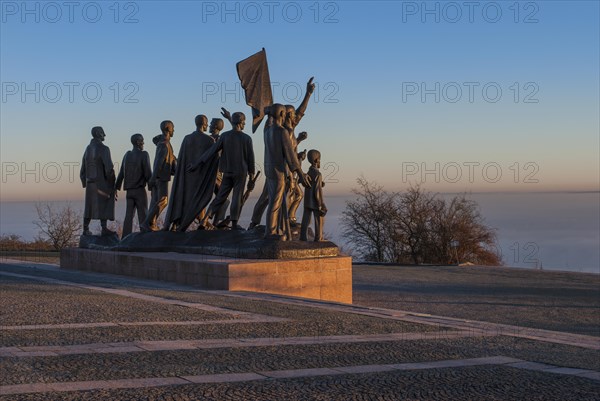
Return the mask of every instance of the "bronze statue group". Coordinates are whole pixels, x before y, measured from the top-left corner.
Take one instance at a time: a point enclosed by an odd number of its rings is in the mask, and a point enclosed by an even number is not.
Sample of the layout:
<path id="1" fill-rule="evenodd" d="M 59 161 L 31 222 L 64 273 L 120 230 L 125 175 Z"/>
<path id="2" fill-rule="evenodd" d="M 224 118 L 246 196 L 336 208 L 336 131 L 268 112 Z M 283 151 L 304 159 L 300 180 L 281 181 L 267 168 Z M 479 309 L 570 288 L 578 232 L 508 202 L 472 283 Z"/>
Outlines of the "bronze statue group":
<path id="1" fill-rule="evenodd" d="M 101 127 L 92 128 L 92 139 L 84 153 L 80 175 L 83 186 L 86 190 L 83 235 L 92 235 L 89 226 L 92 219 L 100 219 L 103 235 L 115 235 L 107 226 L 107 220 L 114 220 L 115 202 L 118 190 L 126 190 L 126 211 L 122 233 L 122 239 L 132 232 L 134 214 L 137 213 L 140 230 L 146 232 L 162 230 L 186 232 L 196 220 L 199 229 L 221 229 L 244 230 L 238 223 L 242 208 L 254 186 L 260 172 L 256 173 L 252 138 L 243 131 L 246 119 L 242 112 L 231 113 L 222 107 L 222 116 L 230 122 L 232 129 L 223 133 L 224 121 L 220 118 L 211 119 L 210 127 L 206 115 L 198 115 L 195 119 L 196 130 L 183 139 L 178 156 L 175 156 L 171 143 L 174 131 L 174 122 L 167 120 L 160 123 L 161 134 L 152 139 L 157 148 L 152 169 L 149 154 L 144 149 L 144 137 L 137 133 L 130 138 L 133 148 L 124 155 L 118 176 L 115 175 L 109 148 L 103 144 L 105 133 Z M 324 217 L 327 211 L 322 194 L 323 181 L 320 171 L 320 152 L 316 150 L 298 152 L 298 144 L 307 138 L 306 132 L 295 135 L 295 129 L 304 115 L 309 99 L 315 88 L 311 78 L 308 83 L 305 97 L 297 109 L 291 105 L 273 104 L 265 108 L 264 142 L 265 146 L 264 165 L 265 184 L 254 208 L 249 229 L 259 226 L 266 209 L 265 239 L 291 240 L 293 228 L 297 228 L 296 211 L 304 198 L 304 210 L 300 231 L 300 240 L 308 241 L 308 228 L 313 217 L 315 221 L 314 241 L 322 241 Z M 311 165 L 307 173 L 302 172 L 301 163 L 306 157 Z M 162 227 L 157 226 L 158 217 L 167 208 Z M 146 187 L 152 192 L 149 209 Z"/>

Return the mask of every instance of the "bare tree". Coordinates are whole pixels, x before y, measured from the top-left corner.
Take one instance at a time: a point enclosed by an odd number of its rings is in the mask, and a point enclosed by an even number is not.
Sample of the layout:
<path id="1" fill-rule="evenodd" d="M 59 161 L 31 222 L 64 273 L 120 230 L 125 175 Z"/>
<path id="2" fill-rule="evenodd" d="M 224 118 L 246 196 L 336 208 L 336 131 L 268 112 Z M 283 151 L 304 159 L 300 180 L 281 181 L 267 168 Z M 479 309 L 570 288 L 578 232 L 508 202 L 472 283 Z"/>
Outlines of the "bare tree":
<path id="1" fill-rule="evenodd" d="M 426 252 L 431 235 L 429 227 L 431 216 L 435 214 L 435 210 L 439 205 L 434 196 L 424 191 L 418 186 L 411 187 L 405 192 L 397 195 L 395 202 L 396 211 L 394 220 L 395 226 L 395 241 L 400 249 L 396 258 L 395 262 L 404 262 L 408 253 L 411 263 L 417 264 L 422 263 L 427 259 Z"/>
<path id="2" fill-rule="evenodd" d="M 390 251 L 389 244 L 393 228 L 389 222 L 389 215 L 394 209 L 393 205 L 395 195 L 387 193 L 383 188 L 375 183 L 370 183 L 362 176 L 356 180 L 360 188 L 352 190 L 359 198 L 346 202 L 346 208 L 342 214 L 343 235 L 356 252 L 362 255 L 367 260 L 381 262 L 386 261 L 386 254 Z"/>
<path id="3" fill-rule="evenodd" d="M 61 208 L 57 208 L 55 204 L 47 203 L 36 203 L 35 208 L 39 219 L 33 223 L 38 227 L 41 236 L 47 238 L 55 250 L 60 250 L 67 247 L 73 246 L 77 246 L 78 240 L 82 227 L 82 215 L 80 211 L 76 211 L 69 202 Z"/>
<path id="4" fill-rule="evenodd" d="M 367 181 L 363 176 L 357 180 L 359 188 L 353 191 L 357 199 L 347 202 L 346 209 L 342 215 L 343 235 L 359 254 L 366 260 L 382 262 L 423 264 L 451 264 L 459 262 L 468 262 L 487 265 L 501 265 L 501 259 L 496 250 L 496 237 L 494 229 L 487 226 L 479 211 L 478 204 L 462 195 L 448 200 L 425 191 L 420 186 L 412 187 L 401 193 L 388 193 L 381 186 Z"/>
<path id="5" fill-rule="evenodd" d="M 440 200 L 439 205 L 431 219 L 431 232 L 434 236 L 429 245 L 429 252 L 437 263 L 442 263 L 446 264 L 467 261 L 475 264 L 496 265 L 501 264 L 501 259 L 496 250 L 496 243 L 497 239 L 495 230 L 487 226 L 479 211 L 478 203 L 468 199 L 463 195 L 459 195 L 448 201 Z M 454 241 L 456 246 L 453 250 L 451 245 Z"/>

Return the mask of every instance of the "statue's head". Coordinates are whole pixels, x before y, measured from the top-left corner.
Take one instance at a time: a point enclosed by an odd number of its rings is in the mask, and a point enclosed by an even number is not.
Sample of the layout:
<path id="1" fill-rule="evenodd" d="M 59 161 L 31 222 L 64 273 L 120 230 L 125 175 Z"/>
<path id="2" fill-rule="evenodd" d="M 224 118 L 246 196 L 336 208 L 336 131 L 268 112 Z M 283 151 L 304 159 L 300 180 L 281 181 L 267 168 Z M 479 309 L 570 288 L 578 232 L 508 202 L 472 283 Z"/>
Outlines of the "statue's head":
<path id="1" fill-rule="evenodd" d="M 170 138 L 173 136 L 174 130 L 174 126 L 173 122 L 169 120 L 161 121 L 160 128 L 161 131 L 165 137 Z"/>
<path id="2" fill-rule="evenodd" d="M 103 128 L 99 126 L 98 126 L 91 128 L 91 134 L 93 137 L 94 138 L 101 140 L 99 141 L 104 141 L 105 135 Z"/>
<path id="3" fill-rule="evenodd" d="M 240 112 L 234 112 L 232 116 L 232 123 L 233 127 L 238 126 L 240 130 L 244 130 L 243 129 L 245 125 L 245 118 L 246 120 L 244 113 Z"/>
<path id="4" fill-rule="evenodd" d="M 275 122 L 281 125 L 282 124 L 286 114 L 286 109 L 284 105 L 277 103 L 276 103 L 264 109 L 266 110 L 265 111 L 269 116 L 274 118 Z"/>
<path id="5" fill-rule="evenodd" d="M 144 143 L 144 139 L 142 135 L 138 133 L 137 133 L 131 136 L 131 142 L 133 146 L 141 150 L 143 150 Z"/>
<path id="6" fill-rule="evenodd" d="M 295 106 L 287 104 L 289 105 L 285 105 L 286 115 L 286 121 L 288 121 L 294 123 L 296 118 L 296 111 Z"/>
<path id="7" fill-rule="evenodd" d="M 222 119 L 218 118 L 213 118 L 210 123 L 209 132 L 212 134 L 219 133 L 224 127 L 224 122 Z"/>
<path id="8" fill-rule="evenodd" d="M 307 158 L 310 164 L 316 167 L 316 168 L 320 168 L 320 161 L 321 155 L 319 151 L 314 149 L 310 149 L 312 150 L 308 151 Z"/>
<path id="9" fill-rule="evenodd" d="M 206 131 L 206 130 L 208 126 L 208 118 L 204 115 L 197 115 L 195 118 L 195 124 L 198 131 L 202 132 Z"/>

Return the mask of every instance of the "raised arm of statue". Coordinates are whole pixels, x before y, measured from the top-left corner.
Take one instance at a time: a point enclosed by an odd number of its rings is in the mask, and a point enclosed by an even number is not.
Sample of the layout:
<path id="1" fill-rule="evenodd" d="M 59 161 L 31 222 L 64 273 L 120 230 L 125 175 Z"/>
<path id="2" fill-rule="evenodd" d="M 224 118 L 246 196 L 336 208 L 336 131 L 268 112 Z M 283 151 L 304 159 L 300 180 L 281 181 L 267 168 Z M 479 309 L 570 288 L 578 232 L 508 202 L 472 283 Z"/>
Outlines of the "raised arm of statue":
<path id="1" fill-rule="evenodd" d="M 227 119 L 233 127 L 233 124 L 231 119 L 231 115 L 229 111 L 223 107 L 221 107 L 221 115 L 226 119 Z"/>
<path id="2" fill-rule="evenodd" d="M 305 96 L 301 104 L 300 104 L 296 110 L 296 122 L 295 120 L 296 125 L 298 124 L 304 115 L 307 108 L 307 107 L 310 97 L 314 91 L 315 87 L 315 85 L 313 82 L 314 77 L 311 77 L 307 83 L 307 86 Z"/>
<path id="3" fill-rule="evenodd" d="M 296 139 L 297 143 L 298 144 L 303 141 L 307 139 L 308 135 L 306 131 L 303 131 L 299 133 Z"/>
<path id="4" fill-rule="evenodd" d="M 283 150 L 286 162 L 291 170 L 297 172 L 300 183 L 306 187 L 311 187 L 310 177 L 303 172 L 301 168 L 301 165 L 298 159 L 298 156 L 293 147 L 288 131 L 284 129 L 284 134 L 282 137 Z"/>

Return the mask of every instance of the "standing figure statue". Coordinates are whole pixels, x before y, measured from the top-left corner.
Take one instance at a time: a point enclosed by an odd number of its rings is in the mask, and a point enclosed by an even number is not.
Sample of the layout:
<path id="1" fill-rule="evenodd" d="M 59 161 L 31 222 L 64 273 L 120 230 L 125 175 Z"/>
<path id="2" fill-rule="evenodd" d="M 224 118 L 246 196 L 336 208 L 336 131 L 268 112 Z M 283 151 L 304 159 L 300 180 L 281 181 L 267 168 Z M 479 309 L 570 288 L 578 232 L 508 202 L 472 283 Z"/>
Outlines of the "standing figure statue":
<path id="1" fill-rule="evenodd" d="M 319 172 L 321 155 L 319 151 L 313 149 L 308 152 L 308 160 L 311 165 L 307 174 L 311 180 L 311 187 L 305 189 L 304 204 L 304 210 L 301 227 L 300 241 L 308 241 L 307 234 L 311 219 L 311 215 L 314 215 L 315 225 L 315 230 L 314 241 L 323 241 L 323 229 L 324 217 L 327 213 L 327 209 L 323 199 L 322 188 L 324 185 L 320 171 Z"/>
<path id="2" fill-rule="evenodd" d="M 222 131 L 224 127 L 224 123 L 222 119 L 220 118 L 213 118 L 210 123 L 209 130 L 210 135 L 212 139 L 213 139 L 215 143 L 217 142 L 220 136 L 220 132 Z"/>
<path id="3" fill-rule="evenodd" d="M 215 143 L 219 140 L 220 134 L 224 127 L 224 121 L 220 118 L 212 118 L 209 128 L 209 132 Z M 227 209 L 229 206 L 230 202 L 227 198 L 219 210 L 215 215 L 213 219 L 213 224 L 215 225 L 219 222 L 224 220 Z M 222 182 L 223 175 L 222 171 L 218 170 L 217 172 L 214 190 L 215 197 L 218 193 Z"/>
<path id="4" fill-rule="evenodd" d="M 302 132 L 296 137 L 294 131 L 296 127 L 305 114 L 310 97 L 314 91 L 316 85 L 312 82 L 314 77 L 311 77 L 307 83 L 305 97 L 297 109 L 292 105 L 285 105 L 286 117 L 283 125 L 288 130 L 294 151 L 297 152 L 297 147 L 299 143 L 307 139 L 307 132 Z M 269 204 L 267 187 L 265 182 L 263 190 L 254 207 L 249 229 L 259 225 L 265 210 Z M 292 188 L 294 195 L 291 199 L 291 204 L 289 209 L 292 226 L 296 224 L 296 218 L 295 216 L 296 210 L 302 199 L 302 193 L 299 187 L 297 188 Z M 269 128 L 273 121 L 273 119 L 269 117 L 265 123 L 264 132 Z M 295 179 L 297 185 L 297 177 L 291 177 Z"/>
<path id="5" fill-rule="evenodd" d="M 152 231 L 158 231 L 159 229 L 156 223 L 157 219 L 168 203 L 168 185 L 172 175 L 175 173 L 177 161 L 174 154 L 170 141 L 174 132 L 174 124 L 168 120 L 161 122 L 160 127 L 162 134 L 159 138 L 157 145 L 152 175 L 149 181 L 149 187 L 152 191 L 152 199 L 149 211 L 145 221 L 140 227 L 141 231 L 145 232 Z"/>
<path id="6" fill-rule="evenodd" d="M 102 143 L 106 137 L 102 127 L 97 126 L 92 128 L 91 133 L 93 138 L 84 153 L 80 173 L 80 177 L 82 185 L 85 189 L 85 200 L 83 230 L 83 235 L 93 235 L 89 229 L 89 225 L 92 219 L 100 219 L 102 230 L 102 235 L 112 235 L 117 234 L 107 228 L 107 220 L 114 221 L 115 199 L 115 176 L 113 163 L 111 157 L 109 148 Z"/>
<path id="7" fill-rule="evenodd" d="M 177 230 L 181 224 L 183 217 L 189 209 L 194 207 L 196 189 L 202 184 L 203 176 L 198 172 L 190 172 L 186 170 L 186 166 L 203 154 L 214 144 L 213 139 L 205 133 L 208 126 L 208 118 L 204 115 L 196 115 L 195 120 L 196 130 L 184 137 L 178 156 L 178 160 L 179 168 L 177 168 L 173 181 L 170 200 L 165 219 L 164 230 Z"/>
<path id="8" fill-rule="evenodd" d="M 291 227 L 298 227 L 299 225 L 297 222 L 296 213 L 299 206 L 303 198 L 303 192 L 298 180 L 297 174 L 292 174 L 289 178 L 289 187 L 287 192 L 289 209 L 289 219 Z M 301 165 L 306 158 L 306 149 L 302 152 L 297 153 L 298 159 Z M 296 138 L 292 135 L 292 142 L 294 146 L 294 150 L 297 151 L 299 141 L 295 141 Z M 306 132 L 301 132 L 299 137 L 302 135 L 307 136 Z"/>
<path id="9" fill-rule="evenodd" d="M 122 184 L 126 194 L 126 211 L 122 233 L 122 239 L 132 232 L 133 220 L 134 213 L 137 211 L 138 222 L 140 226 L 145 222 L 148 206 L 148 200 L 146 187 L 151 176 L 151 171 L 149 153 L 143 150 L 144 144 L 144 139 L 142 135 L 138 133 L 131 136 L 131 142 L 133 146 L 132 150 L 127 152 L 124 156 L 116 182 L 115 189 L 120 191 Z"/>
<path id="10" fill-rule="evenodd" d="M 284 106 L 280 104 L 275 104 L 267 108 L 266 112 L 272 120 L 272 125 L 264 132 L 264 142 L 265 146 L 264 163 L 267 190 L 268 192 L 268 203 L 266 223 L 265 238 L 274 239 L 284 239 L 278 232 L 277 228 L 281 214 L 281 210 L 285 194 L 286 178 L 290 176 L 292 172 L 296 172 L 299 180 L 305 187 L 310 186 L 310 179 L 303 173 L 291 140 L 289 131 L 283 126 L 286 110 Z M 290 240 L 291 238 L 284 238 Z"/>
<path id="11" fill-rule="evenodd" d="M 219 139 L 208 151 L 203 154 L 198 163 L 189 167 L 190 172 L 204 165 L 220 151 L 222 151 L 219 163 L 219 169 L 224 175 L 217 195 L 210 205 L 205 220 L 211 219 L 218 212 L 233 189 L 230 212 L 231 228 L 235 230 L 243 229 L 237 224 L 241 210 L 243 194 L 247 178 L 249 178 L 248 189 L 252 189 L 254 184 L 255 164 L 254 155 L 251 137 L 242 131 L 245 125 L 245 114 L 236 111 L 232 116 L 233 129 L 220 135 Z"/>

